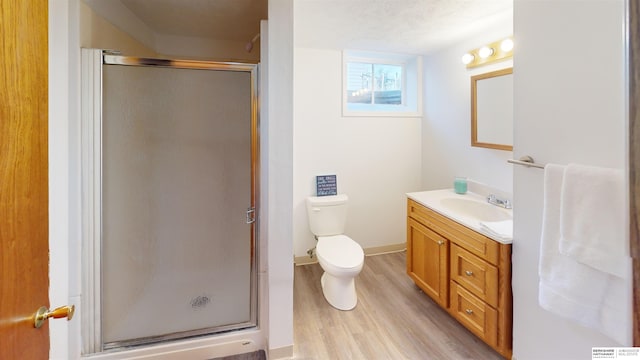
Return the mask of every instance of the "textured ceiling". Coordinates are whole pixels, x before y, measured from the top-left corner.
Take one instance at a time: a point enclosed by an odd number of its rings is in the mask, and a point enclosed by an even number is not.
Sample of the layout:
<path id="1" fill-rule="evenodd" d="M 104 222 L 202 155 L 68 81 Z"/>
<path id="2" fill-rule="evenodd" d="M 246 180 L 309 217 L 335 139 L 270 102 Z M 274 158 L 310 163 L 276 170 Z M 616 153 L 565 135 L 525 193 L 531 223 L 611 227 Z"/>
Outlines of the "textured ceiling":
<path id="1" fill-rule="evenodd" d="M 422 54 L 462 39 L 479 30 L 497 16 L 511 15 L 514 0 L 294 0 L 294 41 L 296 46 L 319 48 L 372 50 Z M 260 19 L 267 19 L 268 0 L 83 0 L 95 9 L 101 4 L 117 1 L 156 34 L 172 35 L 248 42 L 259 32 Z M 116 13 L 114 22 L 120 18 Z"/>
<path id="2" fill-rule="evenodd" d="M 412 53 L 424 53 L 461 39 L 480 28 L 493 17 L 506 12 L 512 12 L 513 0 L 295 0 L 294 14 L 295 42 L 296 46 L 328 48 L 376 50 Z"/>

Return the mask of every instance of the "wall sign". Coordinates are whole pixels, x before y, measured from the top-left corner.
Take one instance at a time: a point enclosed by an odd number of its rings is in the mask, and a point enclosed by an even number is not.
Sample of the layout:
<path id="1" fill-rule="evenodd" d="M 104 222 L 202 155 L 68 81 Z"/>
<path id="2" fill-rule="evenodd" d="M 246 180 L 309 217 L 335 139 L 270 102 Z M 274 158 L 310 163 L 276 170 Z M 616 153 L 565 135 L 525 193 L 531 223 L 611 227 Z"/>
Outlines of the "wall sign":
<path id="1" fill-rule="evenodd" d="M 316 176 L 316 192 L 317 196 L 324 196 L 337 195 L 337 186 L 336 175 L 324 175 L 320 176 Z"/>

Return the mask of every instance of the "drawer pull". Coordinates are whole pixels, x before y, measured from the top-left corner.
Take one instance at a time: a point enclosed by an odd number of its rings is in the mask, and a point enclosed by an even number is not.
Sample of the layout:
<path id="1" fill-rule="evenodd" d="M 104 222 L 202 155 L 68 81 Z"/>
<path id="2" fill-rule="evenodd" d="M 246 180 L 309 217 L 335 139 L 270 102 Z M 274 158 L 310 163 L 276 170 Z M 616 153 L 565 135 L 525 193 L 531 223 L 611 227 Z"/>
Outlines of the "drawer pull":
<path id="1" fill-rule="evenodd" d="M 437 243 L 439 245 L 443 245 L 444 244 L 444 240 L 438 240 Z"/>
<path id="2" fill-rule="evenodd" d="M 473 314 L 473 310 L 471 309 L 466 309 L 465 312 L 470 315 Z"/>
<path id="3" fill-rule="evenodd" d="M 472 272 L 474 271 L 466 270 L 465 273 L 467 276 L 473 276 L 474 273 Z"/>

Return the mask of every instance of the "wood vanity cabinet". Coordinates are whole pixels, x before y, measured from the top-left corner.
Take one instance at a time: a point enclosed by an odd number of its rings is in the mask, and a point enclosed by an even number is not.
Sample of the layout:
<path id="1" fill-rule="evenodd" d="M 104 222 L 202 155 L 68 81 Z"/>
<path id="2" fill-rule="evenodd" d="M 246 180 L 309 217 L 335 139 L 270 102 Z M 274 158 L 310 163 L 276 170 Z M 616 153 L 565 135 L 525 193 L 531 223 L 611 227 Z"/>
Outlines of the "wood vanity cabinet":
<path id="1" fill-rule="evenodd" d="M 407 214 L 407 273 L 420 288 L 459 322 L 507 359 L 511 359 L 512 349 L 512 303 L 511 280 L 511 245 L 500 243 L 435 212 L 411 199 L 408 199 Z"/>

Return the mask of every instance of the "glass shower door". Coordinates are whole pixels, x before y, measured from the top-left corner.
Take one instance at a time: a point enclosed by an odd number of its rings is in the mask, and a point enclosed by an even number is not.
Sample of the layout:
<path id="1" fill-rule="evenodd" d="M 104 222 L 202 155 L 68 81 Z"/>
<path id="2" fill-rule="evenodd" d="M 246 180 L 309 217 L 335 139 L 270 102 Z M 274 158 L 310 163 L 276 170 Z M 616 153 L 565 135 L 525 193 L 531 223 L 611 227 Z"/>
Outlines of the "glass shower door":
<path id="1" fill-rule="evenodd" d="M 101 254 L 102 274 L 101 335 L 104 349 L 256 326 L 256 278 L 254 250 L 254 228 L 248 210 L 254 207 L 255 149 L 255 106 L 252 72 L 223 68 L 205 69 L 137 66 L 103 65 L 102 174 L 102 225 Z"/>

